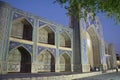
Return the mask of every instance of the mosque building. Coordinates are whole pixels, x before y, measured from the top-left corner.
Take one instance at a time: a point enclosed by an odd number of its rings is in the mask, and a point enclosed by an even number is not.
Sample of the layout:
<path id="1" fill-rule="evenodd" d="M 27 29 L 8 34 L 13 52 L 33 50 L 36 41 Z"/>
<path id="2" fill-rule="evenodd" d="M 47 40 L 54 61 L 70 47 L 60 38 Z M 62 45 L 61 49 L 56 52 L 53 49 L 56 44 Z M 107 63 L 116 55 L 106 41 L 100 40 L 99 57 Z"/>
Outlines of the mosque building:
<path id="1" fill-rule="evenodd" d="M 87 20 L 82 19 L 78 22 L 82 23 L 79 26 L 79 28 L 75 26 L 74 27 L 74 28 L 70 27 L 66 27 L 51 21 L 42 18 L 38 16 L 36 16 L 32 14 L 18 9 L 11 6 L 10 4 L 0 1 L 0 74 L 5 74 L 13 72 L 30 73 L 51 72 L 74 72 L 78 71 L 83 72 L 89 72 L 95 70 L 99 70 L 102 68 L 103 70 L 107 70 L 107 64 L 106 60 L 105 47 L 103 35 L 102 28 L 100 20 L 96 16 L 94 20 L 93 18 L 94 17 L 90 14 L 87 15 Z M 79 31 L 75 33 L 75 30 L 79 30 Z"/>

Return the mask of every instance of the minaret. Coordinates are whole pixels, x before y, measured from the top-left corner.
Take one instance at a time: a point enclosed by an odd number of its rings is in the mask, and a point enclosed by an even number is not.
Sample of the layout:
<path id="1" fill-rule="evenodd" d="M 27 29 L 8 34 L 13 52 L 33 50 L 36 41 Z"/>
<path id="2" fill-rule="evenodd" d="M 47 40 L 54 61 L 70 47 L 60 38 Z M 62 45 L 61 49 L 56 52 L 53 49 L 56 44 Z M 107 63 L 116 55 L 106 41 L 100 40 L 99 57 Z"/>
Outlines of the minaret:
<path id="1" fill-rule="evenodd" d="M 7 65 L 6 67 L 7 63 L 6 65 L 6 59 L 8 47 L 9 34 L 10 20 L 11 9 L 10 5 L 4 2 L 0 1 L 0 74 L 3 74 L 7 73 Z"/>

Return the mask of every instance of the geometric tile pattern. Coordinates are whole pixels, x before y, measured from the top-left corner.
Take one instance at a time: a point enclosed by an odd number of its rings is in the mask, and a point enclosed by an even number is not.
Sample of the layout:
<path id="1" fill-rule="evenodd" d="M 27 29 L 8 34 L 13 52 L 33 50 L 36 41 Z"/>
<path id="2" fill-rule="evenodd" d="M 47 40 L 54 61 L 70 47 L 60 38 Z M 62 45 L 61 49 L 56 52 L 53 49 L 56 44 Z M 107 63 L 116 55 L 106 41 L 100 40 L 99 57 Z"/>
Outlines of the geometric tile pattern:
<path id="1" fill-rule="evenodd" d="M 25 19 L 29 21 L 27 22 L 30 22 L 33 27 L 34 25 L 34 19 L 30 18 L 31 17 L 26 17 L 18 13 L 14 13 L 13 18 L 13 20 L 20 18 L 25 18 Z"/>
<path id="2" fill-rule="evenodd" d="M 34 19 L 28 17 L 27 19 L 32 25 L 33 27 L 34 25 Z"/>
<path id="3" fill-rule="evenodd" d="M 23 46 L 28 49 L 31 53 L 33 53 L 33 49 L 32 45 L 28 44 L 19 43 L 19 42 L 10 41 L 9 47 L 9 51 L 10 51 L 15 48 L 19 46 Z"/>
<path id="4" fill-rule="evenodd" d="M 66 32 L 71 39 L 72 39 L 72 34 L 73 36 L 72 32 L 66 29 L 63 29 L 63 28 L 59 30 L 60 34 L 65 32 L 65 34 Z"/>
<path id="5" fill-rule="evenodd" d="M 71 56 L 72 56 L 72 51 L 66 50 L 64 50 L 60 49 L 59 51 L 59 55 L 66 53 Z"/>
<path id="6" fill-rule="evenodd" d="M 84 61 L 83 59 L 85 65 L 85 62 L 87 65 L 88 61 L 87 50 L 87 40 L 85 39 L 83 39 L 83 47 L 84 51 L 83 55 Z"/>
<path id="7" fill-rule="evenodd" d="M 45 47 L 41 46 L 38 46 L 38 54 L 40 54 L 43 50 L 47 50 L 51 52 L 55 57 L 56 55 L 56 49 L 54 48 Z"/>
<path id="8" fill-rule="evenodd" d="M 8 64 L 8 71 L 11 72 L 16 71 L 14 72 L 19 72 L 20 70 L 20 64 L 18 63 L 19 64 L 15 63 L 17 64 L 14 63 L 10 64 L 12 63 Z"/>
<path id="9" fill-rule="evenodd" d="M 47 24 L 41 21 L 39 21 L 39 27 L 42 27 L 40 26 Z"/>
<path id="10" fill-rule="evenodd" d="M 89 14 L 86 22 L 83 18 L 82 21 L 83 30 L 84 29 L 89 29 L 87 28 L 91 25 L 94 25 L 96 30 L 99 35 L 100 33 L 100 24 L 98 20 L 96 19 L 92 19 L 92 15 L 91 17 Z"/>
<path id="11" fill-rule="evenodd" d="M 54 26 L 49 26 L 53 29 L 52 30 L 56 31 L 56 27 Z"/>
<path id="12" fill-rule="evenodd" d="M 23 17 L 24 16 L 18 13 L 14 13 L 13 16 L 13 20 Z"/>

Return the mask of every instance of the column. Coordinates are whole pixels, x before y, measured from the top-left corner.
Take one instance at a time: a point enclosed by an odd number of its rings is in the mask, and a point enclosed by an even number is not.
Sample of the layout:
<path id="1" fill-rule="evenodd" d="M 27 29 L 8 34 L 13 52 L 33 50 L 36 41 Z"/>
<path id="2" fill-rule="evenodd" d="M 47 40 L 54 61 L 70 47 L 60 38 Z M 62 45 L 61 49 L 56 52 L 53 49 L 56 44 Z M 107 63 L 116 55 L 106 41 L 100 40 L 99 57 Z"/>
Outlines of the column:
<path id="1" fill-rule="evenodd" d="M 34 43 L 33 46 L 33 52 L 31 58 L 32 56 L 32 62 L 31 60 L 32 64 L 32 68 L 31 73 L 37 73 L 37 65 L 38 67 L 37 62 L 37 56 L 38 50 L 37 43 L 38 29 L 38 23 L 36 19 L 34 17 L 34 21 L 33 32 L 33 39 L 32 39 Z"/>
<path id="2" fill-rule="evenodd" d="M 58 59 L 60 59 L 59 54 L 59 49 L 60 39 L 59 28 L 56 27 L 55 37 L 55 41 L 56 51 L 56 57 L 55 61 L 56 59 L 55 63 L 56 61 L 55 66 L 55 72 L 60 72 L 60 63 L 59 65 L 60 60 Z"/>

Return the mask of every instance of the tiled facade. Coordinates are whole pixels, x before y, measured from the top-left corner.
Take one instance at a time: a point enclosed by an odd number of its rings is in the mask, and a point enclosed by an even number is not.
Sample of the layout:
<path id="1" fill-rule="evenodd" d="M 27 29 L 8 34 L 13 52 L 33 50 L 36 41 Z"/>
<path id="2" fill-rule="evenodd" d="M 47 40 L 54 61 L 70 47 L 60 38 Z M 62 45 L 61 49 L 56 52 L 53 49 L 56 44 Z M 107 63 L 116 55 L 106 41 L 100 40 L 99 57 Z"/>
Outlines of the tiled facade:
<path id="1" fill-rule="evenodd" d="M 75 49 L 73 48 L 76 46 L 74 40 L 75 35 L 73 33 L 74 29 L 67 27 L 65 27 L 56 23 L 46 20 L 42 18 L 26 12 L 15 8 L 8 4 L 3 2 L 0 2 L 0 49 L 0 73 L 2 74 L 10 72 L 26 72 L 30 73 L 47 72 L 73 72 L 79 69 L 83 72 L 90 72 L 91 68 L 93 70 L 98 68 L 102 65 L 104 70 L 105 68 L 106 70 L 106 64 L 105 49 L 101 23 L 97 17 L 93 21 L 93 17 L 89 13 L 88 15 L 86 23 L 84 19 L 80 19 L 80 31 L 78 34 L 82 35 L 81 36 L 77 36 L 76 39 L 79 37 L 81 42 L 80 47 L 77 47 L 78 50 L 81 49 L 81 53 L 74 53 Z M 80 59 L 76 59 L 77 55 L 75 54 L 81 54 Z M 78 61 L 79 62 L 81 63 L 79 65 Z M 28 69 L 25 68 L 27 67 Z"/>

